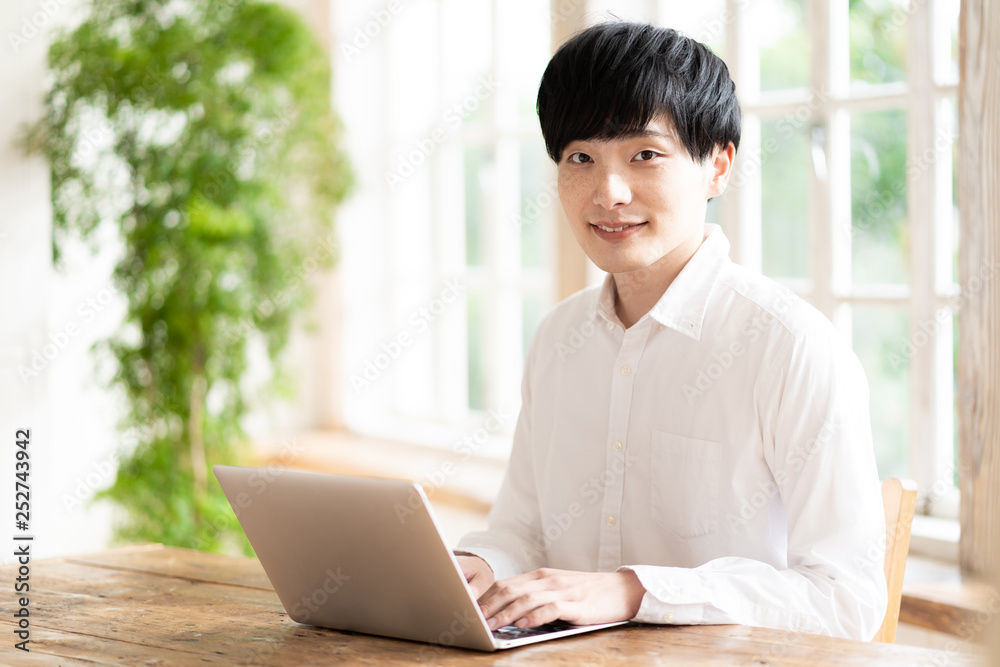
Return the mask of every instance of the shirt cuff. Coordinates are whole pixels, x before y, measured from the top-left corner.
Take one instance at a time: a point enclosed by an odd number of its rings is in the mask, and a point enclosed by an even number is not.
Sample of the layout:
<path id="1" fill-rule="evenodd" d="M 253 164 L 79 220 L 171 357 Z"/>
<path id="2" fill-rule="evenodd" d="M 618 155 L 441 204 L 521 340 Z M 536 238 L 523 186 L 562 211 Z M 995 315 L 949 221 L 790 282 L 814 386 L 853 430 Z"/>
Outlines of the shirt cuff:
<path id="1" fill-rule="evenodd" d="M 687 625 L 704 623 L 704 609 L 709 601 L 708 592 L 702 584 L 698 576 L 689 569 L 646 565 L 630 566 L 618 567 L 618 571 L 633 571 L 646 591 L 642 599 L 639 611 L 631 620 L 642 623 Z"/>
<path id="2" fill-rule="evenodd" d="M 484 560 L 492 570 L 496 582 L 522 573 L 521 572 L 515 561 L 504 552 L 499 549 L 493 547 L 475 546 L 464 546 L 460 545 L 454 552 L 458 554 L 466 554 L 476 556 Z"/>

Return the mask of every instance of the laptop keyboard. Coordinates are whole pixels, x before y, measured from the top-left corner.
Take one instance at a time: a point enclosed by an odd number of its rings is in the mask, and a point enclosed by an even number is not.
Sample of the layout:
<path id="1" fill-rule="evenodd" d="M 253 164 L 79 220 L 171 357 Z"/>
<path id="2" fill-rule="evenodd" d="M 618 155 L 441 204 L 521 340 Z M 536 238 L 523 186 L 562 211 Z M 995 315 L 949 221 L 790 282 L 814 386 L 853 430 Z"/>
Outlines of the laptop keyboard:
<path id="1" fill-rule="evenodd" d="M 557 622 L 553 622 L 532 628 L 519 628 L 513 625 L 504 626 L 493 631 L 493 635 L 496 639 L 509 640 L 551 633 L 567 629 L 575 626 L 570 624 Z"/>

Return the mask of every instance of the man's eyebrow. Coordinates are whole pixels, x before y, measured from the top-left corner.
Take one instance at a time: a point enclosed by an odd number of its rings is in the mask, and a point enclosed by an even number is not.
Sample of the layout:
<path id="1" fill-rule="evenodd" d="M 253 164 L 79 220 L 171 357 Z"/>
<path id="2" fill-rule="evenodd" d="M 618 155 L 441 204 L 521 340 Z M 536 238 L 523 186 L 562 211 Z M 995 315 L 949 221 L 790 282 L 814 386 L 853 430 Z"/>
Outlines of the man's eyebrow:
<path id="1" fill-rule="evenodd" d="M 670 139 L 675 139 L 677 134 L 669 131 L 665 132 L 648 128 L 642 128 L 636 130 L 630 131 L 622 134 L 614 138 L 627 139 L 649 137 L 656 137 Z"/>
<path id="2" fill-rule="evenodd" d="M 663 131 L 647 128 L 638 128 L 640 129 L 631 130 L 608 137 L 592 137 L 584 139 L 579 139 L 568 142 L 573 144 L 573 141 L 588 142 L 608 142 L 618 140 L 626 140 L 651 137 L 673 140 L 678 140 L 677 134 L 672 131 Z"/>

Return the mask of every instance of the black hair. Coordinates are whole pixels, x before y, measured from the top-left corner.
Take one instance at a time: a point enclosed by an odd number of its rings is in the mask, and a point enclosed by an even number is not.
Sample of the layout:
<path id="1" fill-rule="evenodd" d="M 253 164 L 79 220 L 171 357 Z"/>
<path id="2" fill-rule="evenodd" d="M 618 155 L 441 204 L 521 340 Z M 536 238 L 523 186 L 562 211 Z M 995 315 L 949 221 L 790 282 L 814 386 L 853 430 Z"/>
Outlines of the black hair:
<path id="1" fill-rule="evenodd" d="M 703 162 L 716 147 L 725 147 L 731 142 L 738 148 L 741 129 L 741 113 L 733 82 L 725 63 L 701 43 L 672 29 L 637 23 L 619 21 L 599 24 L 580 32 L 561 46 L 550 61 L 542 77 L 537 98 L 537 109 L 548 154 L 558 163 L 567 144 L 576 140 L 604 140 L 623 137 L 641 131 L 658 115 L 666 112 L 691 157 Z"/>

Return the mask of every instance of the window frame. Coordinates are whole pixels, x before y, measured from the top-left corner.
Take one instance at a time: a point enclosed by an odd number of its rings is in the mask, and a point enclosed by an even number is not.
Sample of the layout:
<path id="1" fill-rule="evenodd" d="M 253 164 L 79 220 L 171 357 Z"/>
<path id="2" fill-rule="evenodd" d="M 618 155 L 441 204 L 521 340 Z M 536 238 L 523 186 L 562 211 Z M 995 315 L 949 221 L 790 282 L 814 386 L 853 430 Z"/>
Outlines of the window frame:
<path id="1" fill-rule="evenodd" d="M 808 91 L 759 92 L 759 51 L 748 17 L 750 9 L 746 0 L 726 0 L 726 13 L 732 19 L 726 34 L 727 63 L 741 96 L 744 118 L 741 157 L 760 155 L 760 120 L 783 117 L 806 106 L 812 123 L 814 157 L 820 154 L 826 174 L 811 168 L 809 178 L 810 272 L 809 281 L 780 280 L 828 316 L 849 339 L 851 335 L 850 308 L 860 306 L 889 307 L 903 310 L 909 315 L 909 449 L 911 474 L 921 490 L 919 512 L 957 520 L 958 490 L 955 486 L 954 379 L 952 320 L 960 302 L 959 288 L 952 280 L 951 149 L 958 137 L 950 133 L 946 160 L 936 145 L 948 125 L 942 114 L 943 100 L 957 104 L 958 84 L 939 84 L 935 51 L 942 49 L 941 32 L 935 19 L 942 2 L 911 2 L 907 14 L 906 81 L 851 89 L 849 82 L 849 37 L 848 4 L 834 0 L 808 0 L 806 21 L 811 40 L 811 85 Z M 851 285 L 850 136 L 849 113 L 904 108 L 907 120 L 907 223 L 909 227 L 909 285 Z M 734 261 L 759 271 L 762 265 L 760 169 L 752 171 L 742 187 L 723 198 L 723 226 L 732 242 Z M 930 156 L 931 168 L 915 168 L 913 156 Z"/>

